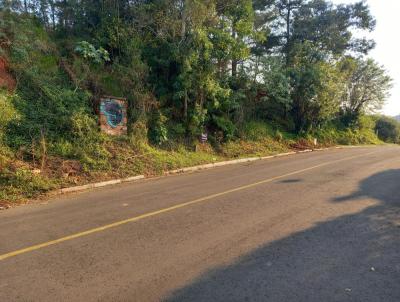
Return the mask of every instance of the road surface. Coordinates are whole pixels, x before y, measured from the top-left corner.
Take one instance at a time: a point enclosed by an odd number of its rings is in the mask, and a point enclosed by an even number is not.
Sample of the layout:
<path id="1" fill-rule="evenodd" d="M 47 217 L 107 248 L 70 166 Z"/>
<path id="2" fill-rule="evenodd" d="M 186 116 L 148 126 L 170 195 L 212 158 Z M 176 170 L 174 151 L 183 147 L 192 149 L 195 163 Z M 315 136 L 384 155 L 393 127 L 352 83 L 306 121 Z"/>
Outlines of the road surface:
<path id="1" fill-rule="evenodd" d="M 400 302 L 400 147 L 389 147 L 359 148 L 308 153 L 288 157 L 212 169 L 190 174 L 178 175 L 55 198 L 44 205 L 34 204 L 0 212 L 0 302 L 27 301 L 294 301 L 298 302 L 363 301 Z"/>

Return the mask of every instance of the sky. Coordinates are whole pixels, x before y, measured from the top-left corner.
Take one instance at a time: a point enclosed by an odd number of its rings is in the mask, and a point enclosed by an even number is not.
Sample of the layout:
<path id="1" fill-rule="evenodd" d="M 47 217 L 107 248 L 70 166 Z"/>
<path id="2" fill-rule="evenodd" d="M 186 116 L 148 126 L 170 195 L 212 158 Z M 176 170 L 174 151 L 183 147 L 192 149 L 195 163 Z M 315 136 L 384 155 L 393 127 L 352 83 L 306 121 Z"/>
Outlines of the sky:
<path id="1" fill-rule="evenodd" d="M 390 75 L 394 80 L 394 86 L 391 92 L 391 96 L 382 111 L 384 114 L 394 116 L 400 114 L 400 41 L 399 37 L 400 29 L 400 19 L 399 15 L 400 7 L 400 0 L 366 0 L 367 3 L 370 7 L 372 15 L 376 18 L 377 23 L 375 31 L 371 33 L 368 33 L 368 37 L 373 38 L 377 44 L 375 49 L 370 54 L 370 56 L 383 65 L 384 65 Z M 345 3 L 352 3 L 357 2 L 354 0 L 332 0 L 332 2 L 336 4 Z"/>

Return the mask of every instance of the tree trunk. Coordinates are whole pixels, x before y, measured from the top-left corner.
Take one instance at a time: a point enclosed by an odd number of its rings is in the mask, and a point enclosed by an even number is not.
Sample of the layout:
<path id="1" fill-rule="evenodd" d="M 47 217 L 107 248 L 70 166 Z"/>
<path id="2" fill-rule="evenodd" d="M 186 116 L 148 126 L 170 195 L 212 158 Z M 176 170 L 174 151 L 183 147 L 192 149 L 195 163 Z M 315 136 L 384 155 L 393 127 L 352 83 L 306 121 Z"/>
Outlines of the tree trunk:
<path id="1" fill-rule="evenodd" d="M 187 122 L 188 114 L 188 96 L 187 91 L 185 91 L 184 104 L 184 116 L 185 122 Z"/>
<path id="2" fill-rule="evenodd" d="M 232 62 L 232 77 L 236 77 L 237 75 L 237 60 L 233 59 Z"/>
<path id="3" fill-rule="evenodd" d="M 55 5 L 54 0 L 52 0 L 48 3 L 50 3 L 51 12 L 52 26 L 53 30 L 55 30 Z"/>
<path id="4" fill-rule="evenodd" d="M 289 51 L 290 31 L 290 27 L 291 9 L 291 4 L 289 3 L 287 8 L 286 21 L 286 43 L 284 52 L 285 52 L 286 59 L 286 63 L 287 67 L 290 63 L 289 56 Z"/>
<path id="5" fill-rule="evenodd" d="M 237 70 L 238 60 L 234 57 L 233 56 L 232 61 L 231 67 L 232 77 L 234 77 L 234 79 L 237 75 Z M 236 40 L 237 36 L 236 32 L 233 27 L 232 30 L 232 38 Z"/>

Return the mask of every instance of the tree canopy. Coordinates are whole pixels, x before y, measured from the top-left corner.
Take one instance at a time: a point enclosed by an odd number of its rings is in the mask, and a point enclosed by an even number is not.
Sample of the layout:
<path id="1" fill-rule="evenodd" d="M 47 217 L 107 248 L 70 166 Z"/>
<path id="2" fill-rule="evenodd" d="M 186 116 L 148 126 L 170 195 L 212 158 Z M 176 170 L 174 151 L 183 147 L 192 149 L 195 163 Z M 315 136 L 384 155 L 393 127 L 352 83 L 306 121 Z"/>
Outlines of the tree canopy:
<path id="1" fill-rule="evenodd" d="M 131 124 L 143 119 L 148 127 L 150 137 L 154 142 L 163 143 L 173 137 L 192 139 L 207 131 L 216 142 L 232 139 L 244 122 L 255 119 L 264 120 L 290 131 L 304 133 L 345 116 L 351 116 L 351 120 L 380 108 L 387 98 L 391 80 L 384 68 L 365 56 L 376 45 L 371 39 L 353 36 L 354 30 L 369 32 L 375 28 L 375 21 L 366 3 L 362 1 L 351 4 L 336 5 L 325 0 L 107 0 L 0 0 L 2 18 L 18 22 L 24 18 L 33 18 L 53 40 L 53 48 L 41 51 L 45 56 L 52 52 L 77 91 L 90 94 L 95 98 L 102 94 L 114 94 L 128 98 Z M 12 41 L 12 30 L 3 25 L 1 39 Z M 7 51 L 17 54 L 20 49 L 14 41 Z M 29 70 L 15 68 L 17 76 L 27 75 Z M 14 66 L 18 66 L 18 59 L 14 59 Z"/>

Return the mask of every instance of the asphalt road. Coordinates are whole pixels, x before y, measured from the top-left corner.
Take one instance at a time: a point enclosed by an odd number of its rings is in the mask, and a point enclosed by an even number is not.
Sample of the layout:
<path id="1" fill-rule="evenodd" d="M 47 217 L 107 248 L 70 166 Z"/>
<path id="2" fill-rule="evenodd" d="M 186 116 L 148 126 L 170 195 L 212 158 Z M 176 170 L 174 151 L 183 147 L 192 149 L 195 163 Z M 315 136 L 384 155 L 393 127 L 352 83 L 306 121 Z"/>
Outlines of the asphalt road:
<path id="1" fill-rule="evenodd" d="M 400 302 L 400 147 L 377 147 L 326 151 L 212 169 L 191 174 L 173 176 L 132 184 L 125 184 L 84 193 L 59 197 L 44 204 L 35 204 L 0 212 L 0 302 L 27 301 L 229 301 L 302 301 L 306 302 L 355 301 Z"/>

